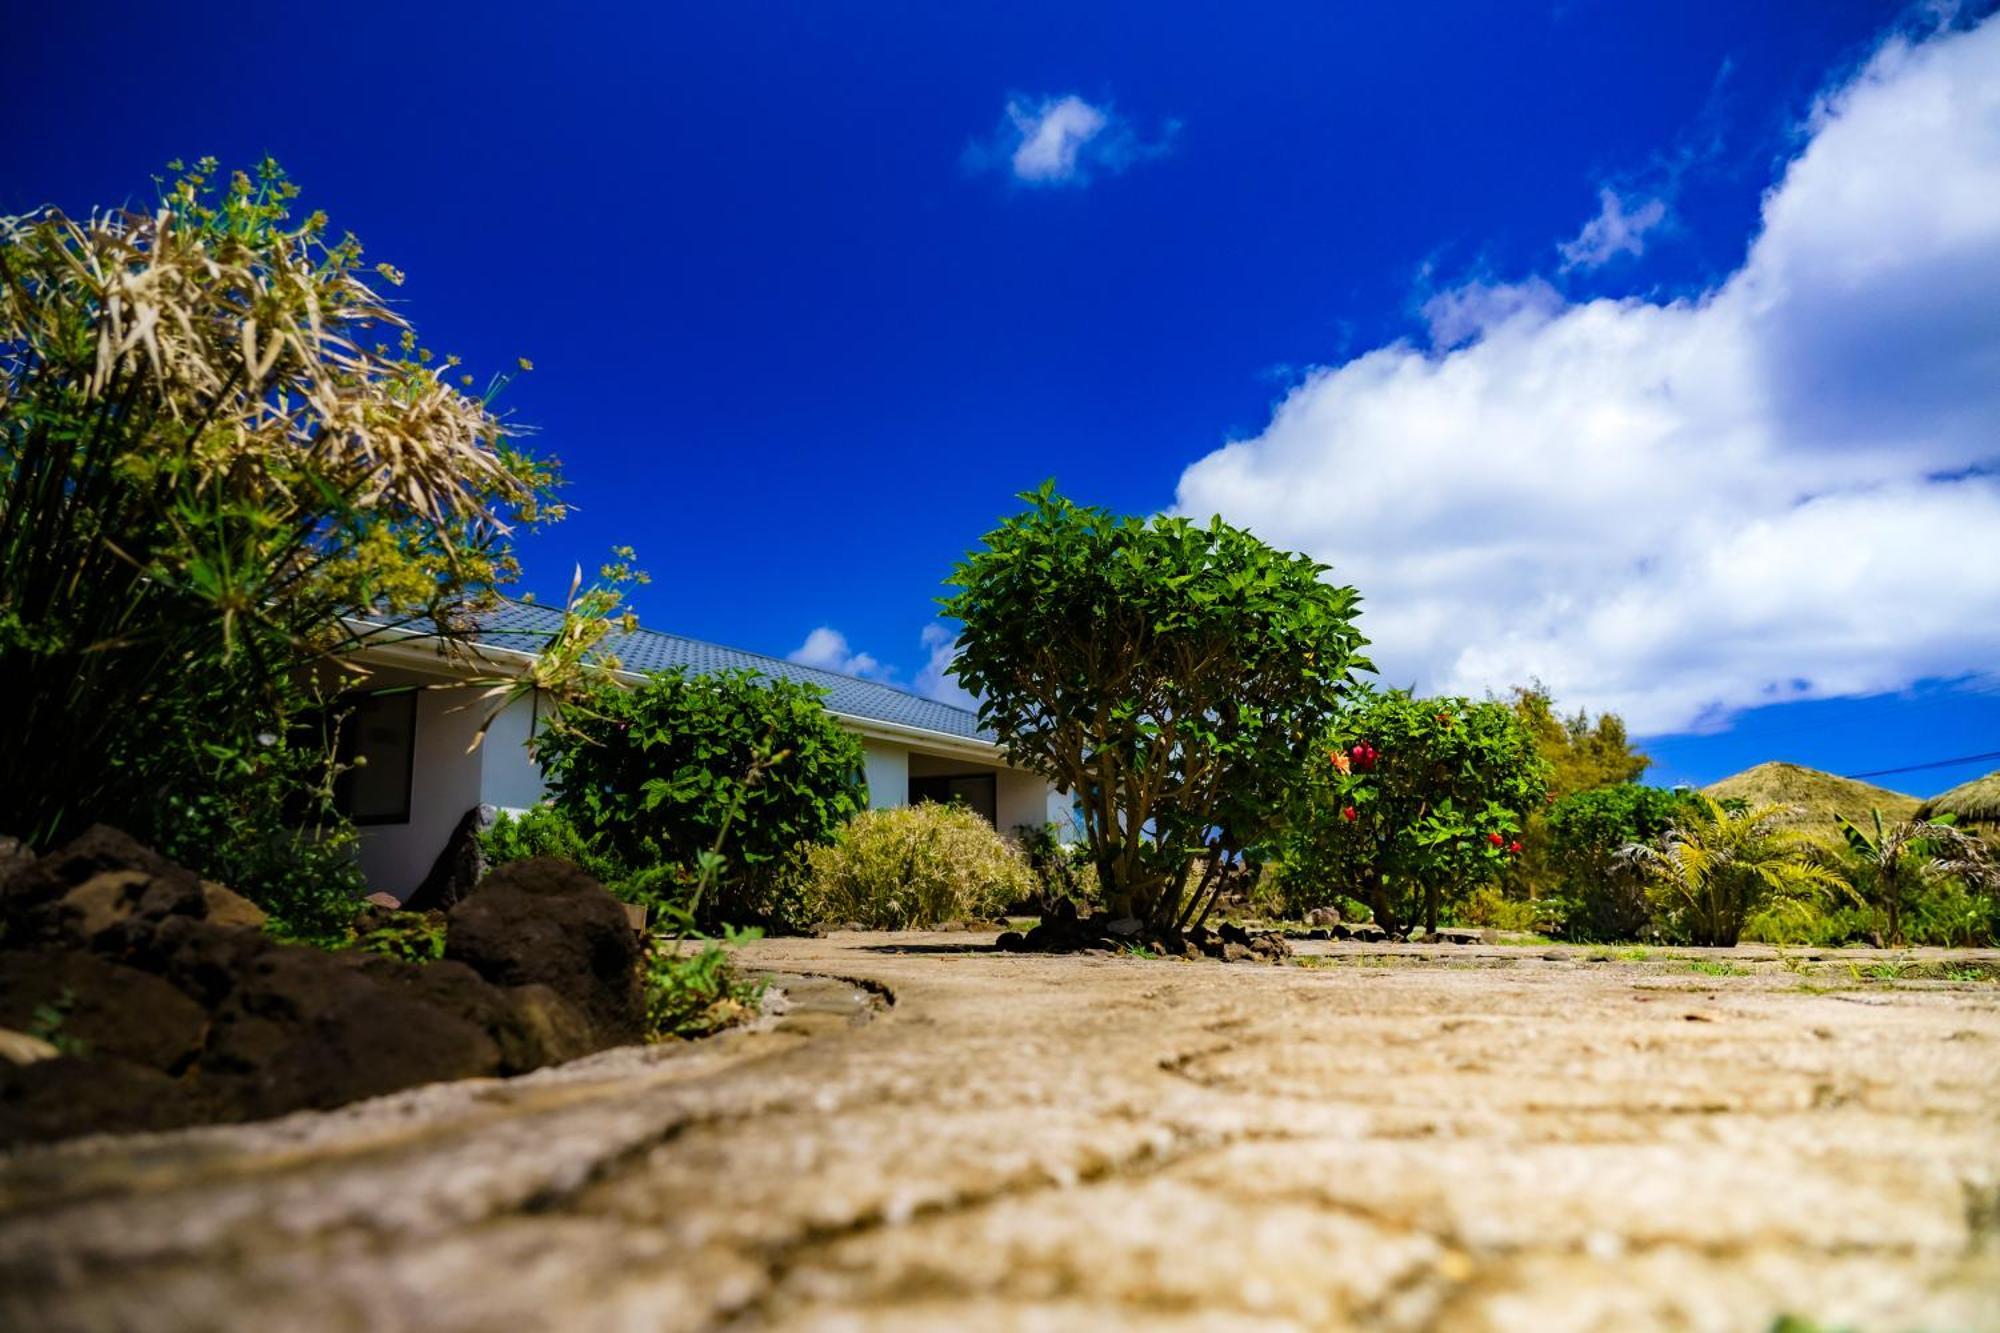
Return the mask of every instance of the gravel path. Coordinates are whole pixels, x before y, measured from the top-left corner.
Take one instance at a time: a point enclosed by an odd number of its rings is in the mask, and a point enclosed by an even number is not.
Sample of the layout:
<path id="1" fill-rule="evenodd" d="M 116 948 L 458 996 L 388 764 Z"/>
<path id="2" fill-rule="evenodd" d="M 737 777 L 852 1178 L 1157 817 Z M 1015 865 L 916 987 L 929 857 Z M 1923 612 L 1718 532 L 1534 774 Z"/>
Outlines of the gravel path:
<path id="1" fill-rule="evenodd" d="M 754 1030 L 688 1046 L 618 1051 L 519 1080 L 439 1085 L 323 1115 L 0 1155 L 0 1327 L 192 1329 L 1102 1329 L 1764 1329 L 1785 1313 L 1830 1329 L 2000 1329 L 2000 954 L 1781 960 L 1768 950 L 1620 957 L 1611 950 L 1322 946 L 1288 967 L 996 954 L 982 935 L 843 935 L 751 946 L 755 964 L 789 973 L 790 1012 Z"/>

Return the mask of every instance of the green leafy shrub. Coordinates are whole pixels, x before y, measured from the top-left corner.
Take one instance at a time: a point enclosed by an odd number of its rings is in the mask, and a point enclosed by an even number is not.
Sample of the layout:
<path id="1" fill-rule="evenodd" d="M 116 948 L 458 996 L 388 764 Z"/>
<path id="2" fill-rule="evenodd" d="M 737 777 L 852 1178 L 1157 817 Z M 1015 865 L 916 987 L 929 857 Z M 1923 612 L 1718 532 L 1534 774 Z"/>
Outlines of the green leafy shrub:
<path id="1" fill-rule="evenodd" d="M 1478 887 L 1452 910 L 1453 924 L 1519 933 L 1550 934 L 1558 923 L 1547 900 L 1522 900 L 1508 897 L 1499 885 L 1489 883 Z"/>
<path id="2" fill-rule="evenodd" d="M 692 903 L 701 919 L 793 923 L 796 848 L 826 842 L 865 805 L 861 743 L 827 712 L 815 687 L 744 671 L 697 675 L 677 669 L 652 676 L 634 688 L 605 683 L 585 693 L 539 740 L 538 756 L 551 788 L 551 801 L 591 850 L 628 869 L 656 876 L 647 892 Z M 704 867 L 726 841 L 727 857 L 714 868 L 715 901 L 697 901 Z"/>
<path id="3" fill-rule="evenodd" d="M 952 673 L 981 700 L 980 715 L 1016 763 L 1079 795 L 1084 836 L 1108 912 L 1140 918 L 1155 934 L 1171 935 L 1206 917 L 1227 880 L 1225 867 L 1273 833 L 1311 742 L 1332 720 L 1366 662 L 1355 622 L 1359 594 L 1325 580 L 1326 567 L 1216 520 L 1203 524 L 1176 517 L 1128 518 L 1067 501 L 1048 484 L 1022 496 L 1028 509 L 1006 520 L 954 569 L 945 613 L 962 622 Z"/>
<path id="4" fill-rule="evenodd" d="M 808 904 L 818 920 L 829 923 L 856 922 L 871 928 L 902 929 L 929 926 L 947 920 L 992 916 L 1016 901 L 1035 894 L 1039 885 L 1021 853 L 977 814 L 962 807 L 923 803 L 908 807 L 868 811 L 852 822 L 833 844 L 809 850 Z"/>
<path id="5" fill-rule="evenodd" d="M 634 868 L 604 847 L 602 838 L 586 838 L 560 809 L 544 802 L 517 815 L 500 810 L 493 824 L 480 833 L 481 848 L 490 866 L 544 855 L 565 858 L 587 871 L 619 900 L 647 908 L 654 918 L 678 909 L 687 901 L 690 879 L 682 867 L 655 864 Z"/>
<path id="6" fill-rule="evenodd" d="M 1579 791 L 1561 799 L 1548 809 L 1549 861 L 1558 881 L 1550 915 L 1564 937 L 1587 942 L 1613 942 L 1646 938 L 1652 927 L 1652 904 L 1644 871 L 1621 851 L 1628 846 L 1656 841 L 1691 807 L 1685 793 L 1630 782 Z"/>
<path id="7" fill-rule="evenodd" d="M 1979 838 L 1957 828 L 1955 816 L 1947 814 L 1932 820 L 1885 820 L 1880 809 L 1875 809 L 1867 826 L 1836 815 L 1847 851 L 1847 872 L 1856 891 L 1884 917 L 1883 937 L 1892 945 L 1904 944 L 1906 917 L 1918 898 L 1932 899 L 1932 918 L 1924 927 L 1952 934 L 1974 922 L 1964 914 L 1985 890 L 2000 882 L 2000 869 Z M 1939 902 L 1939 892 L 1946 883 L 1957 883 L 1965 900 L 1965 909 Z"/>
<path id="8" fill-rule="evenodd" d="M 482 851 L 491 866 L 541 856 L 553 856 L 566 859 L 583 868 L 608 887 L 628 873 L 626 867 L 581 834 L 567 816 L 553 805 L 542 803 L 517 814 L 504 810 L 498 812 L 493 823 L 478 834 Z"/>

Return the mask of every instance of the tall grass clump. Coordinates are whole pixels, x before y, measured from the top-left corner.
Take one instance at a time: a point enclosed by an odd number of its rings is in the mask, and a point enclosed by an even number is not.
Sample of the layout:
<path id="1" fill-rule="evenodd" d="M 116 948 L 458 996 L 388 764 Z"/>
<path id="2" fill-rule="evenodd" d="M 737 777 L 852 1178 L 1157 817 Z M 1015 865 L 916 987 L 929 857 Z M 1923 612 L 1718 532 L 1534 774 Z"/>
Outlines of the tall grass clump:
<path id="1" fill-rule="evenodd" d="M 806 896 L 813 914 L 822 922 L 858 924 L 877 929 L 919 928 L 954 919 L 991 916 L 1015 902 L 1036 895 L 1040 884 L 1021 853 L 978 814 L 962 807 L 923 803 L 914 806 L 866 811 L 847 826 L 833 844 L 810 849 Z"/>

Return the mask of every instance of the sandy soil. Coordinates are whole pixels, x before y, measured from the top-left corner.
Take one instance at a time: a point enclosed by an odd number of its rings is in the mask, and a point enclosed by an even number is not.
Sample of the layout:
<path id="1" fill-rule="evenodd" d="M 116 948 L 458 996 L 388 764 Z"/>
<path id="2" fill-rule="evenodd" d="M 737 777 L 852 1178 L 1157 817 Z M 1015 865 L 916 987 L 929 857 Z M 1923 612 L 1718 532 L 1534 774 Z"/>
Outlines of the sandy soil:
<path id="1" fill-rule="evenodd" d="M 1771 950 L 1631 955 L 1608 950 L 1319 946 L 1289 967 L 994 954 L 981 935 L 843 935 L 752 946 L 755 964 L 788 972 L 792 1011 L 753 1030 L 689 1046 L 614 1052 L 519 1080 L 438 1085 L 331 1113 L 146 1138 L 92 1140 L 0 1158 L 0 1327 L 28 1328 L 595 1329 L 1764 1329 L 1786 1314 L 1823 1329 L 2000 1329 L 2000 954 L 1776 956 Z"/>

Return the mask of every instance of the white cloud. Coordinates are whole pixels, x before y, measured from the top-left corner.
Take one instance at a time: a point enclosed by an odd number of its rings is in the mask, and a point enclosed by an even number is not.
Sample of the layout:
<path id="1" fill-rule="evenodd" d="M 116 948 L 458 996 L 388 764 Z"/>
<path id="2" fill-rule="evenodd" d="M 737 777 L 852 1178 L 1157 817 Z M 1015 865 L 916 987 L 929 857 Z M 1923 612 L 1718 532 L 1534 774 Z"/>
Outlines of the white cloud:
<path id="1" fill-rule="evenodd" d="M 1314 553 L 1366 596 L 1364 623 L 1387 681 L 1476 693 L 1540 677 L 1568 704 L 1620 710 L 1640 733 L 1705 726 L 1761 702 L 1894 690 L 1919 679 L 1991 670 L 2000 657 L 2000 230 L 2000 20 L 1919 42 L 1890 40 L 1850 82 L 1819 101 L 1800 151 L 1764 199 L 1761 227 L 1740 270 L 1698 299 L 1561 302 L 1543 282 L 1476 286 L 1431 301 L 1432 345 L 1396 343 L 1311 373 L 1282 401 L 1263 433 L 1213 452 L 1183 473 L 1177 507 L 1247 523 L 1268 540 Z"/>
<path id="2" fill-rule="evenodd" d="M 947 671 L 956 655 L 956 639 L 948 628 L 934 621 L 922 630 L 922 641 L 928 653 L 928 660 L 917 676 L 915 688 L 918 693 L 943 702 L 966 708 L 978 707 L 976 698 L 963 688 Z"/>
<path id="3" fill-rule="evenodd" d="M 1075 94 L 1034 99 L 1017 96 L 1008 100 L 1000 127 L 990 139 L 968 145 L 961 160 L 969 172 L 1002 167 L 1017 182 L 1032 186 L 1086 185 L 1097 171 L 1116 173 L 1141 160 L 1167 153 L 1179 125 L 1167 121 L 1155 141 L 1143 141 L 1133 127 L 1109 106 L 1096 106 Z"/>
<path id="4" fill-rule="evenodd" d="M 1431 342 L 1434 348 L 1453 348 L 1486 332 L 1517 321 L 1534 325 L 1545 321 L 1561 310 L 1565 301 L 1553 286 L 1540 277 L 1532 277 L 1518 284 L 1472 282 L 1431 295 L 1423 304 L 1420 311 L 1428 326 Z"/>
<path id="5" fill-rule="evenodd" d="M 1638 256 L 1644 252 L 1646 234 L 1667 220 L 1667 205 L 1661 197 L 1627 200 L 1609 186 L 1600 189 L 1600 212 L 1584 225 L 1576 237 L 1558 246 L 1565 269 L 1599 267 L 1624 254 Z"/>
<path id="6" fill-rule="evenodd" d="M 787 654 L 787 661 L 855 676 L 883 675 L 880 662 L 868 653 L 852 651 L 843 633 L 829 626 L 820 626 L 810 632 L 800 647 Z"/>
<path id="7" fill-rule="evenodd" d="M 787 661 L 855 676 L 872 678 L 888 684 L 897 684 L 897 670 L 868 653 L 855 650 L 842 632 L 828 625 L 812 629 L 800 647 L 787 654 Z M 947 673 L 956 652 L 956 639 L 946 626 L 935 622 L 925 626 L 920 637 L 926 660 L 909 689 L 920 695 L 957 706 L 975 708 L 978 702 Z"/>

